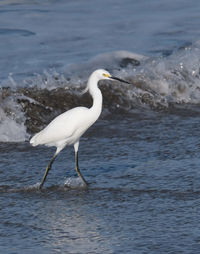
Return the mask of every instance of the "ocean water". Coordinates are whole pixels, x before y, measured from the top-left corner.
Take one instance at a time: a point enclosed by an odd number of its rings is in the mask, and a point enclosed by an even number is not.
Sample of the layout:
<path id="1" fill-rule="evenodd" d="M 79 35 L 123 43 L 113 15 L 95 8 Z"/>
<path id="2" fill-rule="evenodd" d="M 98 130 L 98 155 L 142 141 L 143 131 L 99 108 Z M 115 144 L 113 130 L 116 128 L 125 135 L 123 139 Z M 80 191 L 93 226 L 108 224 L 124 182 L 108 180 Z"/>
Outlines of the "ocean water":
<path id="1" fill-rule="evenodd" d="M 63 1 L 1 0 L 0 5 L 0 161 L 0 253 L 9 254 L 30 254 L 38 252 L 42 254 L 67 253 L 112 253 L 139 254 L 170 253 L 199 254 L 200 246 L 200 155 L 200 141 L 199 136 L 200 106 L 200 3 L 196 0 L 186 1 L 182 0 L 164 1 L 153 0 L 131 1 L 89 1 Z M 74 154 L 73 147 L 66 147 L 58 156 L 47 178 L 43 190 L 38 190 L 38 186 L 44 173 L 45 167 L 56 149 L 41 146 L 32 148 L 29 143 L 30 137 L 45 126 L 58 114 L 78 105 L 90 106 L 92 102 L 89 95 L 79 95 L 85 86 L 90 73 L 97 68 L 105 68 L 114 75 L 129 81 L 130 85 L 117 82 L 100 82 L 99 86 L 103 93 L 104 105 L 101 117 L 82 137 L 79 150 L 79 160 L 81 171 L 89 184 L 89 189 L 83 188 L 74 168 Z"/>

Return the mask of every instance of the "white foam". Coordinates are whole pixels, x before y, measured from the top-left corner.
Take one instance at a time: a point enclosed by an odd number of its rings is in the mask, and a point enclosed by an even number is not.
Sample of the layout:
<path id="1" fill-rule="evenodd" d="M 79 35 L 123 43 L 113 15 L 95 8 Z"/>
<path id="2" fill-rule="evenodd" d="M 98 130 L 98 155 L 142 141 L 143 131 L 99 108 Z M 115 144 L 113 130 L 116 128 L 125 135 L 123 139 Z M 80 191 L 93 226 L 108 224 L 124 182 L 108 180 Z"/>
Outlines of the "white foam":
<path id="1" fill-rule="evenodd" d="M 133 70 L 129 68 L 121 70 L 118 75 L 124 76 L 128 76 L 140 81 L 144 82 L 146 85 L 146 91 L 150 92 L 152 95 L 156 95 L 157 99 L 164 101 L 167 103 L 171 102 L 178 103 L 200 103 L 200 61 L 200 43 L 196 43 L 191 46 L 173 53 L 171 56 L 154 59 L 150 59 L 141 66 Z M 136 93 L 139 97 L 141 90 L 137 90 Z"/>
<path id="2" fill-rule="evenodd" d="M 107 69 L 117 76 L 124 78 L 129 77 L 143 82 L 148 86 L 145 90 L 141 89 L 136 89 L 132 86 L 125 92 L 130 95 L 130 100 L 132 100 L 134 96 L 138 97 L 147 92 L 155 98 L 156 93 L 156 100 L 165 104 L 166 107 L 169 102 L 180 103 L 200 103 L 200 75 L 199 71 L 200 61 L 200 42 L 198 41 L 191 46 L 184 49 L 178 50 L 168 57 L 150 58 L 127 51 L 117 51 L 98 55 L 95 57 L 84 63 L 74 64 L 66 66 L 64 70 L 64 75 L 70 78 L 73 83 L 80 84 L 86 82 L 89 75 L 94 69 L 101 68 Z M 120 61 L 125 58 L 135 59 L 141 62 L 141 65 L 136 67 L 129 65 L 123 68 L 119 68 Z M 126 86 L 122 85 L 122 90 Z"/>
<path id="3" fill-rule="evenodd" d="M 125 79 L 129 78 L 136 82 L 138 81 L 145 85 L 137 87 L 133 85 L 125 85 L 118 82 L 117 86 L 121 91 L 124 100 L 127 100 L 127 105 L 135 103 L 144 103 L 142 97 L 147 94 L 154 106 L 161 104 L 166 107 L 171 103 L 200 103 L 200 42 L 198 41 L 193 45 L 184 49 L 174 52 L 170 57 L 153 58 L 149 58 L 126 51 L 117 51 L 98 55 L 84 63 L 70 65 L 65 67 L 64 74 L 60 73 L 53 69 L 47 70 L 41 74 L 37 74 L 22 81 L 23 85 L 29 87 L 35 86 L 39 89 L 54 89 L 58 87 L 70 88 L 73 84 L 79 86 L 84 84 L 87 80 L 89 75 L 94 69 L 101 68 L 107 69 L 114 75 Z M 27 133 L 25 124 L 26 118 L 17 100 L 21 96 L 14 93 L 9 96 L 3 96 L 3 89 L 0 93 L 1 102 L 0 100 L 0 142 L 19 142 L 27 140 L 29 136 Z M 7 79 L 1 82 L 1 86 L 10 88 L 15 90 L 22 84 L 16 82 L 11 73 Z M 134 66 L 120 67 L 120 61 L 126 58 L 134 59 L 141 62 L 141 66 Z M 32 104 L 34 99 L 27 98 Z"/>
<path id="4" fill-rule="evenodd" d="M 71 189 L 84 188 L 86 187 L 82 180 L 78 177 L 74 178 L 70 177 L 71 178 L 67 178 L 64 183 L 64 186 Z"/>
<path id="5" fill-rule="evenodd" d="M 59 87 L 65 87 L 67 83 L 68 85 L 69 83 L 68 81 L 62 73 L 58 73 L 55 69 L 50 69 L 48 70 L 44 70 L 42 74 L 38 73 L 35 73 L 34 76 L 24 79 L 23 84 L 28 87 L 35 87 L 35 86 L 39 89 L 46 89 L 51 90 L 55 89 Z"/>
<path id="6" fill-rule="evenodd" d="M 25 122 L 25 117 L 22 111 L 21 112 L 21 107 L 16 102 L 14 97 L 9 96 L 4 100 L 1 101 L 0 106 L 0 142 L 21 142 L 26 140 L 29 136 L 26 131 Z"/>
<path id="7" fill-rule="evenodd" d="M 36 183 L 32 185 L 30 185 L 26 187 L 24 187 L 24 190 L 30 191 L 33 190 L 38 190 L 40 186 L 41 183 L 39 182 L 37 183 Z"/>

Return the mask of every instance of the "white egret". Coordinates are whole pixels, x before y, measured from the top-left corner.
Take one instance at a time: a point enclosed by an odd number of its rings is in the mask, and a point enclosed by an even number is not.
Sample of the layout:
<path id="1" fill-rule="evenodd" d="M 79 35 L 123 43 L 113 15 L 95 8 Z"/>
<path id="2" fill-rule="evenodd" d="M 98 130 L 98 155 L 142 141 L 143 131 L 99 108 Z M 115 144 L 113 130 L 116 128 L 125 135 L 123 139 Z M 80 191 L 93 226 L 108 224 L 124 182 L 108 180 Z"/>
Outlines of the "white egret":
<path id="1" fill-rule="evenodd" d="M 63 113 L 58 116 L 53 120 L 42 130 L 31 138 L 30 143 L 34 146 L 40 145 L 53 146 L 57 148 L 55 153 L 46 168 L 44 175 L 38 189 L 41 189 L 44 183 L 48 173 L 51 167 L 59 152 L 67 145 L 74 145 L 75 155 L 75 168 L 78 174 L 86 187 L 88 185 L 85 179 L 81 173 L 79 169 L 78 158 L 78 152 L 79 142 L 80 138 L 84 133 L 99 117 L 102 110 L 102 94 L 98 86 L 98 80 L 116 80 L 127 83 L 129 83 L 118 78 L 110 76 L 110 73 L 102 69 L 100 69 L 93 72 L 90 76 L 85 90 L 83 91 L 85 92 L 89 91 L 93 99 L 93 104 L 91 108 L 81 107 L 77 107 L 69 110 Z"/>

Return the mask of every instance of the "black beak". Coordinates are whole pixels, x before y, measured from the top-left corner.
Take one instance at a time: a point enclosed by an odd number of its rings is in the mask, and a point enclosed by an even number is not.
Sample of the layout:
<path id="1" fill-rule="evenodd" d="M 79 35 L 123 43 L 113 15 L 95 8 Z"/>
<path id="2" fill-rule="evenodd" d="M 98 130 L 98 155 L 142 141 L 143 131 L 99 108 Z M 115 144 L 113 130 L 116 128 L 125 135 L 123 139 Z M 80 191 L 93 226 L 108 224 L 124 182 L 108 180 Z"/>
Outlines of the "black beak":
<path id="1" fill-rule="evenodd" d="M 109 78 L 115 80 L 125 83 L 130 84 L 130 83 L 119 78 L 115 77 L 111 76 L 113 77 L 111 77 Z"/>

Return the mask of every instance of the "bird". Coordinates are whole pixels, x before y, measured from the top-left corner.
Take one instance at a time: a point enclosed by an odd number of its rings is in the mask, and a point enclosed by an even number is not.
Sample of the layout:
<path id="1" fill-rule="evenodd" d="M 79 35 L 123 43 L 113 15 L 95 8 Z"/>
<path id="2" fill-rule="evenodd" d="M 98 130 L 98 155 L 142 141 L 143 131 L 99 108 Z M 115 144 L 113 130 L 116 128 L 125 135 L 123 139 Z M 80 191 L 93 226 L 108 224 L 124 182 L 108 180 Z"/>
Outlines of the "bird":
<path id="1" fill-rule="evenodd" d="M 93 72 L 89 77 L 86 87 L 83 93 L 89 92 L 93 100 L 93 105 L 89 108 L 81 106 L 73 108 L 59 115 L 55 118 L 42 130 L 33 136 L 30 140 L 30 144 L 33 146 L 43 145 L 51 147 L 52 146 L 56 147 L 56 150 L 53 156 L 49 162 L 47 166 L 42 180 L 39 185 L 39 189 L 42 189 L 43 186 L 49 171 L 58 154 L 68 145 L 73 145 L 75 154 L 75 169 L 78 175 L 82 180 L 85 187 L 87 187 L 88 183 L 80 171 L 79 166 L 78 152 L 79 146 L 79 142 L 81 137 L 91 125 L 93 125 L 99 117 L 101 113 L 102 109 L 102 101 L 103 99 L 101 91 L 98 86 L 98 82 L 101 80 L 117 80 L 120 82 L 131 84 L 129 82 L 113 76 L 107 71 L 103 69 L 98 69 Z"/>

